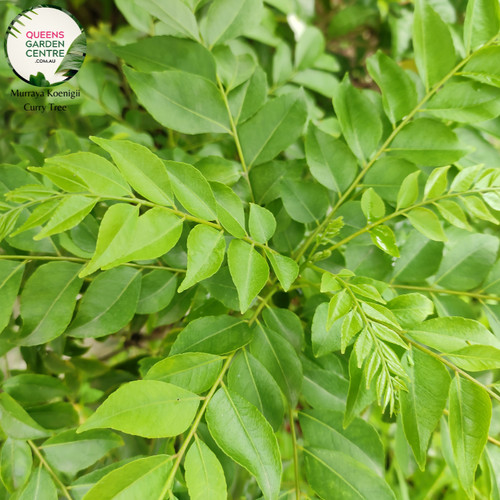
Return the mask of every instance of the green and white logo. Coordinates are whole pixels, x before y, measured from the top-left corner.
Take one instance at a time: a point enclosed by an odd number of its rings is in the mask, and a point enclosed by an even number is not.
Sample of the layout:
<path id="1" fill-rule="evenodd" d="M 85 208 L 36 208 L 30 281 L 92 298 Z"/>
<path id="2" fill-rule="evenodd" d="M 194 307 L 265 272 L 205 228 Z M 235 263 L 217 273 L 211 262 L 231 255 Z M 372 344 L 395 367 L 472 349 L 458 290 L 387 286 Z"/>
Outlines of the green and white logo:
<path id="1" fill-rule="evenodd" d="M 41 87 L 47 87 L 60 84 L 72 78 L 79 70 L 84 60 L 86 52 L 86 39 L 85 34 L 80 24 L 73 15 L 61 8 L 47 5 L 39 5 L 23 12 L 14 18 L 7 30 L 4 47 L 10 65 L 16 75 L 29 84 Z"/>

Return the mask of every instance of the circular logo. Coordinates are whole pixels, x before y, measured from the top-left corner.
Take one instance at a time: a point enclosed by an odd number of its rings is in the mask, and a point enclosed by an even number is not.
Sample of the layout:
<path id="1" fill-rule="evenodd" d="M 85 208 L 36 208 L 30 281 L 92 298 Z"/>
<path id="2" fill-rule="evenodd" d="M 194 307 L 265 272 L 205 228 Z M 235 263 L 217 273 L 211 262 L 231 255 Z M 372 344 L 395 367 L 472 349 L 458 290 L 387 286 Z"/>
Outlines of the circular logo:
<path id="1" fill-rule="evenodd" d="M 47 87 L 61 84 L 73 77 L 79 70 L 84 60 L 86 52 L 86 39 L 85 34 L 79 22 L 68 12 L 58 7 L 46 5 L 39 5 L 21 13 L 12 21 L 7 30 L 4 46 L 8 61 L 15 74 L 24 81 L 32 85 L 40 87 Z"/>

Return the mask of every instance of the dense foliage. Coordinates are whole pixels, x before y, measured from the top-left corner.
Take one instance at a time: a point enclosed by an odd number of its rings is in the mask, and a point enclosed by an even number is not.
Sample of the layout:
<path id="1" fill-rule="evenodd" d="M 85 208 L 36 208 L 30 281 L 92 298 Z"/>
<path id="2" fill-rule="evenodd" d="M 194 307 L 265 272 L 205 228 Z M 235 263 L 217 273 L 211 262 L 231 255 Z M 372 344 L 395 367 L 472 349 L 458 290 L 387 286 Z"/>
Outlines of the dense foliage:
<path id="1" fill-rule="evenodd" d="M 47 90 L 24 85 L 1 58 L 2 129 L 0 134 L 0 354 L 4 357 L 0 417 L 0 500 L 500 499 L 500 14 L 498 0 L 416 0 L 415 4 L 367 0 L 332 6 L 311 0 L 115 0 L 61 5 L 71 9 L 86 26 L 88 55 L 80 72 L 57 91 L 80 91 L 81 95 L 47 96 Z M 30 3 L 0 4 L 3 26 Z M 67 104 L 68 112 L 43 112 L 35 106 Z M 16 91 L 45 91 L 45 95 L 15 97 Z"/>

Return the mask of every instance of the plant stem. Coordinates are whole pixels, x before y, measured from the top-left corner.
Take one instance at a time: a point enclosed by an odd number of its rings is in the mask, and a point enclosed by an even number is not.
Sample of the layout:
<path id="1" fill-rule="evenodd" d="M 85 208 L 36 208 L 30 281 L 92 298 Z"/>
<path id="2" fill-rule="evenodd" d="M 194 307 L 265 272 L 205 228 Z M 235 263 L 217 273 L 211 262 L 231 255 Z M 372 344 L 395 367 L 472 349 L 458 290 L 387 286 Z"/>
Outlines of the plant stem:
<path id="1" fill-rule="evenodd" d="M 340 206 L 349 196 L 361 181 L 367 172 L 379 158 L 381 154 L 385 151 L 393 140 L 402 129 L 414 116 L 420 109 L 437 91 L 441 87 L 463 67 L 475 54 L 474 51 L 456 65 L 443 79 L 432 87 L 417 105 L 401 122 L 393 131 L 383 144 L 371 159 L 364 167 L 360 173 L 350 186 L 339 199 L 328 216 L 326 216 L 323 222 L 309 237 L 296 254 L 295 259 L 298 262 L 314 239 L 325 228 Z M 490 45 L 496 41 L 498 35 L 495 35 L 492 39 L 482 46 L 480 50 Z"/>
<path id="2" fill-rule="evenodd" d="M 178 469 L 186 451 L 191 441 L 197 430 L 199 424 L 211 400 L 223 378 L 236 352 L 236 351 L 227 357 L 225 362 L 219 375 L 205 399 L 202 406 L 198 412 L 190 430 L 183 443 L 178 453 L 175 461 L 167 479 L 164 487 L 158 499 L 162 500 L 170 489 Z"/>
<path id="3" fill-rule="evenodd" d="M 488 189 L 475 190 L 471 190 L 461 193 L 452 193 L 441 196 L 440 197 L 426 200 L 406 208 L 396 211 L 381 219 L 368 225 L 349 236 L 343 239 L 343 240 L 328 248 L 328 250 L 332 251 L 361 235 L 370 231 L 374 228 L 396 217 L 401 216 L 414 209 L 425 205 L 432 204 L 444 199 L 456 197 L 464 195 L 475 194 L 487 192 L 498 192 L 500 188 L 486 188 Z"/>
<path id="4" fill-rule="evenodd" d="M 218 75 L 216 75 L 218 85 L 219 89 L 224 101 L 227 110 L 232 132 L 233 137 L 244 172 L 244 176 L 246 180 L 251 194 L 252 202 L 255 202 L 248 174 L 248 170 L 240 143 L 238 134 L 227 98 L 227 96 L 223 88 L 222 84 Z"/>
<path id="5" fill-rule="evenodd" d="M 299 500 L 301 495 L 300 482 L 299 470 L 298 453 L 296 435 L 295 424 L 293 412 L 293 408 L 289 407 L 289 416 L 291 432 L 293 448 L 294 471 L 295 483 L 295 494 L 296 500 Z"/>
<path id="6" fill-rule="evenodd" d="M 65 497 L 69 500 L 73 500 L 68 491 L 66 487 L 61 481 L 46 461 L 36 445 L 30 440 L 26 440 L 40 461 L 41 464 L 46 468 L 49 473 L 54 479 L 63 493 Z"/>
<path id="7" fill-rule="evenodd" d="M 422 291 L 432 293 L 437 293 L 462 296 L 466 296 L 474 298 L 480 300 L 491 300 L 500 301 L 500 297 L 494 296 L 485 295 L 476 293 L 468 292 L 456 291 L 444 289 L 440 289 L 432 287 L 421 287 L 417 286 L 401 285 L 391 284 L 390 287 L 393 288 L 404 289 L 418 291 Z"/>
<path id="8" fill-rule="evenodd" d="M 80 263 L 88 263 L 91 259 L 86 259 L 74 257 L 69 257 L 61 256 L 63 257 L 49 256 L 15 255 L 4 255 L 0 255 L 0 260 L 10 260 L 43 261 L 66 261 Z M 167 267 L 163 266 L 155 265 L 144 265 L 129 263 L 124 263 L 119 265 L 121 265 L 141 269 L 162 269 L 178 273 L 185 273 L 187 270 Z"/>

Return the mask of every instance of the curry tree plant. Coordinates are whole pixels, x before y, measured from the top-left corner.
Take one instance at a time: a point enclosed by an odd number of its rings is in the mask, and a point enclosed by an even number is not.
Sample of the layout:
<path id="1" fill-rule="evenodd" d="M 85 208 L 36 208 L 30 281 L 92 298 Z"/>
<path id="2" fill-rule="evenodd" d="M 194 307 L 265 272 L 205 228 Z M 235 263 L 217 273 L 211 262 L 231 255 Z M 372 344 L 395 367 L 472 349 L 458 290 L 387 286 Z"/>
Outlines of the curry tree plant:
<path id="1" fill-rule="evenodd" d="M 500 167 L 495 141 L 500 135 L 500 21 L 498 0 L 470 0 L 466 6 L 420 0 L 388 15 L 393 50 L 367 52 L 353 72 L 368 71 L 361 79 L 341 70 L 347 59 L 333 57 L 336 34 L 356 28 L 364 6 L 349 6 L 333 17 L 327 36 L 295 2 L 250 0 L 136 0 L 115 2 L 131 26 L 118 34 L 90 31 L 88 60 L 74 80 L 84 93 L 68 123 L 59 126 L 42 151 L 28 144 L 34 133 L 18 114 L 11 115 L 14 144 L 1 146 L 12 163 L 0 166 L 0 352 L 7 357 L 0 401 L 2 499 L 147 500 L 301 499 L 306 498 L 373 500 L 500 498 L 499 396 L 495 370 L 500 368 L 500 269 L 497 213 L 500 209 Z M 412 21 L 412 48 L 406 20 Z"/>

